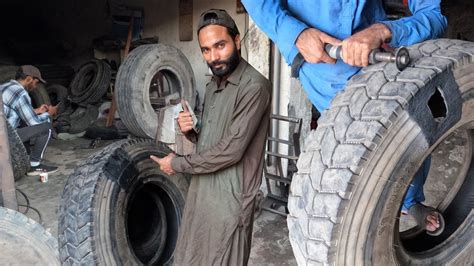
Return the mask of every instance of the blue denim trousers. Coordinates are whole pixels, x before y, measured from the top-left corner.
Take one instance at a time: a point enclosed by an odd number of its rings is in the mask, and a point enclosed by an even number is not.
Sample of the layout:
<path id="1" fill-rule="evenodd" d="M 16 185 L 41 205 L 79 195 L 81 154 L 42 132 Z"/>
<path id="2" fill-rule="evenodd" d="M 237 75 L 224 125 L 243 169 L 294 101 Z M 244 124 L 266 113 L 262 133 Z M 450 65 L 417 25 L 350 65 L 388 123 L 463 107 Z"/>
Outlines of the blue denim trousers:
<path id="1" fill-rule="evenodd" d="M 409 208 L 417 203 L 422 203 L 425 199 L 423 188 L 425 182 L 428 175 L 431 163 L 431 154 L 425 160 L 415 175 L 412 182 L 409 187 L 404 199 L 402 211 L 406 212 Z"/>

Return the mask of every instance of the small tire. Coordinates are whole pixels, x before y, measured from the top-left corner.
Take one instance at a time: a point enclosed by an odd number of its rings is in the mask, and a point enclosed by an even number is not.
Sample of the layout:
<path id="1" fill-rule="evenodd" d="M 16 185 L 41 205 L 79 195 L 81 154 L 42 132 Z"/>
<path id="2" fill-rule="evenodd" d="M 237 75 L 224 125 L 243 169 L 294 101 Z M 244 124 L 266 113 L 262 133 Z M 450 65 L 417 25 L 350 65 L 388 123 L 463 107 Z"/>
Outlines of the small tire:
<path id="1" fill-rule="evenodd" d="M 70 125 L 68 132 L 72 134 L 83 132 L 91 125 L 97 120 L 98 114 L 98 109 L 96 106 L 92 105 L 88 105 L 85 107 L 79 106 L 69 117 L 69 121 Z"/>
<path id="2" fill-rule="evenodd" d="M 399 73 L 394 64 L 381 63 L 367 67 L 349 81 L 345 90 L 337 95 L 318 121 L 318 128 L 309 134 L 298 162 L 298 173 L 293 177 L 288 204 L 289 211 L 288 222 L 290 240 L 298 265 L 328 264 L 340 265 L 467 265 L 472 263 L 474 254 L 473 226 L 474 170 L 473 150 L 474 136 L 474 43 L 457 40 L 440 39 L 428 41 L 409 47 L 411 62 L 409 67 Z M 422 230 L 411 236 L 406 236 L 398 230 L 402 201 L 414 175 L 425 159 L 438 145 L 455 131 L 463 131 L 467 138 L 466 155 L 459 174 L 448 198 L 441 210 L 447 225 L 440 237 L 429 236 Z"/>
<path id="3" fill-rule="evenodd" d="M 93 60 L 81 66 L 71 82 L 70 89 L 71 101 L 78 104 L 97 104 L 107 91 L 110 85 L 112 74 L 110 66 L 105 62 L 101 60 Z"/>
<path id="4" fill-rule="evenodd" d="M 15 129 L 14 130 L 7 121 L 7 128 L 8 136 L 10 151 L 10 155 L 13 171 L 15 181 L 17 181 L 24 177 L 30 166 L 29 156 L 25 147 L 17 133 Z"/>
<path id="5" fill-rule="evenodd" d="M 117 107 L 122 120 L 131 133 L 139 137 L 152 139 L 156 137 L 158 123 L 158 119 L 155 110 L 150 101 L 150 86 L 160 72 L 168 82 L 170 93 L 179 93 L 180 98 L 188 101 L 193 108 L 194 106 L 196 93 L 195 86 L 195 80 L 191 65 L 181 51 L 171 46 L 163 44 L 153 44 L 151 45 L 142 45 L 132 51 L 120 67 L 117 75 L 115 87 L 117 100 Z"/>
<path id="6" fill-rule="evenodd" d="M 68 99 L 68 89 L 65 87 L 61 85 L 57 84 L 49 84 L 46 86 L 46 90 L 50 99 L 52 105 L 58 105 L 59 103 L 58 110 L 58 114 L 60 114 L 64 112 L 67 108 L 69 100 Z"/>
<path id="7" fill-rule="evenodd" d="M 33 220 L 18 212 L 4 207 L 0 207 L 0 245 L 3 249 L 0 253 L 0 258 L 1 264 L 10 265 L 60 265 L 59 260 L 58 247 L 57 240 L 39 224 Z"/>
<path id="8" fill-rule="evenodd" d="M 89 158 L 69 176 L 61 200 L 59 223 L 59 241 L 61 262 L 65 265 L 81 264 L 86 265 L 96 264 L 103 265 L 171 265 L 176 242 L 178 230 L 189 184 L 188 178 L 180 174 L 169 176 L 161 172 L 158 166 L 150 158 L 151 154 L 162 158 L 172 151 L 163 144 L 156 144 L 152 140 L 134 139 L 115 142 Z"/>

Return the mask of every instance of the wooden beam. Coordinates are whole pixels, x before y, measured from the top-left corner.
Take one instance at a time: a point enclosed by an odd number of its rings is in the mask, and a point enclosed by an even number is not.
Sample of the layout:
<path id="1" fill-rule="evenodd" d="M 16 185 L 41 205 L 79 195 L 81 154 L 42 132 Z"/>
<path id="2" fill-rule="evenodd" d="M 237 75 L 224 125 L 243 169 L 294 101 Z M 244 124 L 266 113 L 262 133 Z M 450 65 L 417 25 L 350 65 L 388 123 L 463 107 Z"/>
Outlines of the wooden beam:
<path id="1" fill-rule="evenodd" d="M 179 40 L 182 41 L 192 41 L 193 39 L 193 1 L 191 0 L 180 0 L 179 5 Z"/>

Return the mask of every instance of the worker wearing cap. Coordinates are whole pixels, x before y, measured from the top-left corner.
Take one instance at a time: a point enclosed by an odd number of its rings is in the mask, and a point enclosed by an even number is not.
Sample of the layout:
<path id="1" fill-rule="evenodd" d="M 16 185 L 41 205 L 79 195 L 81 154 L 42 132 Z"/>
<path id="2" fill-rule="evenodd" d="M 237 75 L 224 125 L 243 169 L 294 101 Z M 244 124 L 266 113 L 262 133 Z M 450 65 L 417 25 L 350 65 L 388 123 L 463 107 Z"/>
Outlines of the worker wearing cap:
<path id="1" fill-rule="evenodd" d="M 57 167 L 45 165 L 41 163 L 44 152 L 51 136 L 51 117 L 57 113 L 57 106 L 49 106 L 44 104 L 34 110 L 30 97 L 27 91 L 35 90 L 39 82 L 46 83 L 43 79 L 39 70 L 35 67 L 31 65 L 24 65 L 16 72 L 15 79 L 0 85 L 4 107 L 4 113 L 8 122 L 17 132 L 22 142 L 31 141 L 35 144 L 30 155 L 30 162 L 31 166 L 27 173 L 29 175 L 38 175 L 43 172 L 51 173 L 57 171 Z"/>
<path id="2" fill-rule="evenodd" d="M 251 243 L 254 211 L 257 193 L 261 184 L 265 143 L 268 128 L 271 103 L 271 83 L 244 60 L 240 56 L 240 35 L 234 21 L 226 11 L 213 9 L 202 13 L 198 26 L 198 38 L 202 54 L 214 75 L 206 87 L 202 124 L 199 134 L 193 131 L 193 123 L 190 113 L 185 111 L 179 115 L 178 122 L 182 132 L 188 135 L 197 135 L 197 153 L 180 157 L 171 154 L 161 159 L 151 156 L 159 164 L 161 170 L 168 174 L 172 174 L 176 172 L 192 174 L 175 254 L 175 265 L 246 265 L 249 258 Z"/>

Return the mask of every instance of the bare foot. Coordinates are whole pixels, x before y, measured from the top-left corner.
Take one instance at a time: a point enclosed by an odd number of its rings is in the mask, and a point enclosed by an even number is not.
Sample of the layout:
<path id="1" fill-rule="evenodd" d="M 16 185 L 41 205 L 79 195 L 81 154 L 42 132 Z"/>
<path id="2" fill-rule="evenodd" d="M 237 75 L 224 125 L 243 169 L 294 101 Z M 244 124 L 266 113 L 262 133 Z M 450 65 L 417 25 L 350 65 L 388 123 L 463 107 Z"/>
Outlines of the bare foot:
<path id="1" fill-rule="evenodd" d="M 426 216 L 426 220 L 425 225 L 426 223 L 426 229 L 428 232 L 432 232 L 439 228 L 440 226 L 439 217 L 437 213 L 435 212 L 434 212 Z"/>

